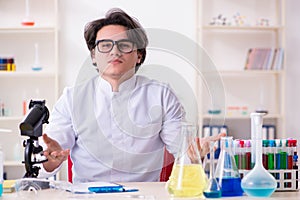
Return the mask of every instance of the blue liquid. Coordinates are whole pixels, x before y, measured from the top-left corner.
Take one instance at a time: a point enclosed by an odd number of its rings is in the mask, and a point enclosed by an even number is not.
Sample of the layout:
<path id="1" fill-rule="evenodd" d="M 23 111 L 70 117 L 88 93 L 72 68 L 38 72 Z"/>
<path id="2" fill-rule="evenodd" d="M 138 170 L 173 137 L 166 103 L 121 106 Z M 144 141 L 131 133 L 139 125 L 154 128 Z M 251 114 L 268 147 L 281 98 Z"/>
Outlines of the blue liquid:
<path id="1" fill-rule="evenodd" d="M 260 197 L 267 197 L 271 196 L 273 192 L 274 192 L 276 188 L 255 188 L 257 189 L 253 188 L 244 188 L 245 193 L 249 196 Z"/>
<path id="2" fill-rule="evenodd" d="M 0 198 L 2 196 L 3 190 L 3 184 L 1 182 L 0 187 Z"/>
<path id="3" fill-rule="evenodd" d="M 281 169 L 281 157 L 280 153 L 276 153 L 276 159 L 275 157 L 276 161 L 276 165 L 275 168 L 277 169 Z"/>
<path id="4" fill-rule="evenodd" d="M 34 71 L 38 71 L 42 70 L 42 67 L 32 67 L 33 72 Z"/>
<path id="5" fill-rule="evenodd" d="M 203 193 L 206 198 L 219 198 L 223 195 L 221 195 L 221 191 L 214 191 L 206 192 L 204 191 Z"/>
<path id="6" fill-rule="evenodd" d="M 226 177 L 222 179 L 222 183 L 221 187 L 222 193 L 222 197 L 237 196 L 242 196 L 243 194 L 243 189 L 241 187 L 241 180 L 238 176 L 237 178 Z"/>

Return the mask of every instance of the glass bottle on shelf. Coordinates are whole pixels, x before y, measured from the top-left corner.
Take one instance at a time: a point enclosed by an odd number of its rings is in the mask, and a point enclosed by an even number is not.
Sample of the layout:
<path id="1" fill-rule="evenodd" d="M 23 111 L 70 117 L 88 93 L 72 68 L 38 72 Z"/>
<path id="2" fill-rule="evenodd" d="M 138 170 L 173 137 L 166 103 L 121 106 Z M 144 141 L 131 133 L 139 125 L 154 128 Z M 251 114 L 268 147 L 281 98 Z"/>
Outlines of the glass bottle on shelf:
<path id="1" fill-rule="evenodd" d="M 195 141 L 197 130 L 196 126 L 191 125 L 187 124 L 183 124 L 181 132 L 181 145 L 179 151 L 176 156 L 171 174 L 169 179 L 167 183 L 167 189 L 169 193 L 172 197 L 203 197 L 203 191 L 206 187 L 207 182 L 207 178 L 204 172 L 200 156 L 200 153 Z"/>

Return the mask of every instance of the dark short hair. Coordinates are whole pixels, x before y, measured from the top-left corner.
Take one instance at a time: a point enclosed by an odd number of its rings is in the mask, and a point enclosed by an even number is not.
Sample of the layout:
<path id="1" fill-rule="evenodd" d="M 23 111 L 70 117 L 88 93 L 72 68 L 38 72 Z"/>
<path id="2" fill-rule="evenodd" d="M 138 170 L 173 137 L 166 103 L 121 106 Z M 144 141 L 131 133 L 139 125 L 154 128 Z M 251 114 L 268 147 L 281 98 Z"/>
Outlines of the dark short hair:
<path id="1" fill-rule="evenodd" d="M 140 65 L 144 62 L 146 55 L 146 48 L 148 44 L 148 39 L 145 31 L 137 20 L 131 17 L 126 13 L 122 10 L 117 8 L 113 8 L 107 12 L 104 18 L 98 19 L 90 22 L 85 26 L 84 35 L 86 42 L 87 46 L 91 53 L 95 47 L 96 37 L 98 31 L 105 26 L 110 25 L 119 25 L 124 26 L 128 30 L 127 34 L 129 39 L 133 41 L 137 47 L 137 51 L 142 55 L 140 63 L 137 63 L 136 67 L 136 71 L 137 71 Z"/>

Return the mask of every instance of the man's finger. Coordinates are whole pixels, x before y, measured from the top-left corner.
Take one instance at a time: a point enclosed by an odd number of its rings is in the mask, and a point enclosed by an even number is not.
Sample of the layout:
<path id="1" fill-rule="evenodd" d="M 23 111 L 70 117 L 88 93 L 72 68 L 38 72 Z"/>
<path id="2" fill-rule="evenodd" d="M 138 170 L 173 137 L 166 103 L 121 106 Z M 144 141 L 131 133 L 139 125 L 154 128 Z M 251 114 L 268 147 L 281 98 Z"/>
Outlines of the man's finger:
<path id="1" fill-rule="evenodd" d="M 46 145 L 47 144 L 48 144 L 52 142 L 52 139 L 51 138 L 46 135 L 48 134 L 43 134 L 43 139 Z"/>
<path id="2" fill-rule="evenodd" d="M 216 141 L 220 140 L 222 138 L 220 137 L 225 137 L 226 135 L 226 133 L 219 133 L 218 135 L 212 136 L 210 137 L 212 137 L 211 140 Z"/>

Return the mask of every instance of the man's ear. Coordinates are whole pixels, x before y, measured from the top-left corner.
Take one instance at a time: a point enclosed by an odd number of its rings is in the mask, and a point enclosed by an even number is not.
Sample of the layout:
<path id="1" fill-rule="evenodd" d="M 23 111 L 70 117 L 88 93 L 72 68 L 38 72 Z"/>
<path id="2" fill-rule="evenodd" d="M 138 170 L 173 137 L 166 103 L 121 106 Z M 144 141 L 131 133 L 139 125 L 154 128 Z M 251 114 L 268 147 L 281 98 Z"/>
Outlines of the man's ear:
<path id="1" fill-rule="evenodd" d="M 137 54 L 138 58 L 137 63 L 138 65 L 140 63 L 142 58 L 142 54 L 138 52 Z"/>
<path id="2" fill-rule="evenodd" d="M 91 52 L 91 56 L 93 65 L 97 66 L 96 65 L 95 53 L 95 49 L 92 49 Z"/>

